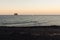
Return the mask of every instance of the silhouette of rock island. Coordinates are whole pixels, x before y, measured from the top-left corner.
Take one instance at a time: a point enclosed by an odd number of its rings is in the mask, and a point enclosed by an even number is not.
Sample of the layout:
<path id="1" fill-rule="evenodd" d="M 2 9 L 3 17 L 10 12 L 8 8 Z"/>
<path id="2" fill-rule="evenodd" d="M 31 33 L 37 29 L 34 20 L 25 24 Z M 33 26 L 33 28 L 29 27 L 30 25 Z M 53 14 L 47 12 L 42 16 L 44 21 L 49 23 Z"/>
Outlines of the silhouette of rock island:
<path id="1" fill-rule="evenodd" d="M 14 13 L 14 15 L 18 15 L 18 13 Z"/>

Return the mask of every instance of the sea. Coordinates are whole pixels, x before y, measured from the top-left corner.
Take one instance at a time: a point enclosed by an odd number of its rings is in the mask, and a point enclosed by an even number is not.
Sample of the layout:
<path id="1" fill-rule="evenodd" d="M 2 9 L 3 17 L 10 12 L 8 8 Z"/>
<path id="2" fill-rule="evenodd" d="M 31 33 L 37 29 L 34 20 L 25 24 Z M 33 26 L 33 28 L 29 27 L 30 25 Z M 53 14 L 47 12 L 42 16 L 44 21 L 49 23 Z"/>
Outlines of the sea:
<path id="1" fill-rule="evenodd" d="M 26 27 L 33 26 L 45 26 L 56 25 L 60 26 L 60 15 L 0 15 L 0 26 L 17 26 L 15 27 L 20 26 L 18 27 L 26 26 L 24 27 L 28 26 Z"/>

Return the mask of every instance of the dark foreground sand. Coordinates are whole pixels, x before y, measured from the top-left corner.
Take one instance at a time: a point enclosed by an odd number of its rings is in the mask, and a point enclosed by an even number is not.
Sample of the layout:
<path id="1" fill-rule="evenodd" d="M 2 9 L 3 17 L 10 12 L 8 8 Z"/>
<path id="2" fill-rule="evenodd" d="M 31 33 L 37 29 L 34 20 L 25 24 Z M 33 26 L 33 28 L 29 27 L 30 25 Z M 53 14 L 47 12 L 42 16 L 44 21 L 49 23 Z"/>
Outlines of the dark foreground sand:
<path id="1" fill-rule="evenodd" d="M 51 26 L 38 26 L 26 27 L 17 27 L 11 26 L 13 27 L 4 26 L 0 26 L 0 40 L 60 40 L 60 26 L 56 26 L 55 25 Z"/>

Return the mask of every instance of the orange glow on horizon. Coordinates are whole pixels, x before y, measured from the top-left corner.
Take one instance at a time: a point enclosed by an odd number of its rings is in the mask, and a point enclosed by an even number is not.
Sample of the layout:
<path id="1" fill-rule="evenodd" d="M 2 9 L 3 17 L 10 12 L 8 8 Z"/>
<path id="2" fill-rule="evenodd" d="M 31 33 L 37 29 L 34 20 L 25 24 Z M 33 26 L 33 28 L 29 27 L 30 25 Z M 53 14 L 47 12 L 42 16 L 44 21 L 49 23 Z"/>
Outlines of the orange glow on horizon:
<path id="1" fill-rule="evenodd" d="M 59 15 L 60 11 L 60 10 L 21 10 L 23 11 L 19 10 L 0 10 L 0 14 L 4 15 L 2 14 L 6 15 L 5 14 L 7 15 L 15 13 L 15 12 L 23 15 L 28 14 L 39 14 L 37 15 L 42 14 L 53 14 L 51 13 L 55 14 L 58 13 Z"/>

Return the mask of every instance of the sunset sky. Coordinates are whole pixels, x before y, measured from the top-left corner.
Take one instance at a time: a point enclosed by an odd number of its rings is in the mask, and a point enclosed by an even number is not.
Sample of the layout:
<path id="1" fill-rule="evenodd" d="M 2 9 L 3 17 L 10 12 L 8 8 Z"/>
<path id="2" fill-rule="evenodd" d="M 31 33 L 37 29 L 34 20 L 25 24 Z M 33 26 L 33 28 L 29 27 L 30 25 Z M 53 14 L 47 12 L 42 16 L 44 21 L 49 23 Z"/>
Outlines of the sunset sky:
<path id="1" fill-rule="evenodd" d="M 21 15 L 42 15 L 40 14 L 45 15 L 53 15 L 51 14 L 56 15 L 54 14 L 59 15 L 60 13 L 60 0 L 0 0 L 0 15 L 11 15 L 16 12 L 20 14 Z"/>

